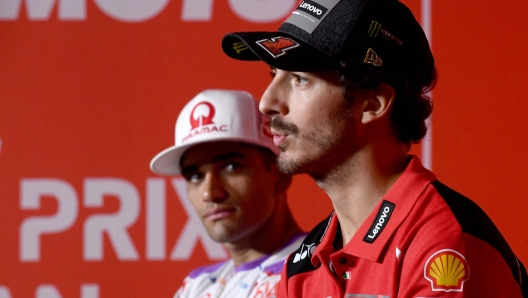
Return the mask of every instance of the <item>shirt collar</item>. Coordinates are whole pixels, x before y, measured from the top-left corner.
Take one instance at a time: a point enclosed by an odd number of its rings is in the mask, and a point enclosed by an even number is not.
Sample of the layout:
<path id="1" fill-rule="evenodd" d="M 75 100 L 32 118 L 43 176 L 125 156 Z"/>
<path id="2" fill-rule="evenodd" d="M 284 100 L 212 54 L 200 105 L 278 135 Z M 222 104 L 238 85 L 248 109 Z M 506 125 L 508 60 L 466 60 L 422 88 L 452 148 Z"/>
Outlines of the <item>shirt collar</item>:
<path id="1" fill-rule="evenodd" d="M 397 229 L 406 218 L 411 211 L 417 201 L 428 186 L 432 182 L 436 179 L 435 175 L 431 172 L 423 167 L 419 159 L 415 156 L 411 156 L 411 160 L 402 174 L 397 180 L 372 211 L 360 227 L 347 245 L 343 248 L 342 252 L 373 261 L 378 261 L 385 247 Z M 334 250 L 332 244 L 339 226 L 339 222 L 335 211 L 329 220 L 327 229 L 313 255 L 312 262 L 316 266 L 320 261 L 317 256 L 320 254 L 327 255 L 330 249 Z M 394 204 L 393 212 L 381 231 L 372 243 L 362 241 L 370 231 L 372 226 L 378 221 L 378 214 L 384 201 Z"/>

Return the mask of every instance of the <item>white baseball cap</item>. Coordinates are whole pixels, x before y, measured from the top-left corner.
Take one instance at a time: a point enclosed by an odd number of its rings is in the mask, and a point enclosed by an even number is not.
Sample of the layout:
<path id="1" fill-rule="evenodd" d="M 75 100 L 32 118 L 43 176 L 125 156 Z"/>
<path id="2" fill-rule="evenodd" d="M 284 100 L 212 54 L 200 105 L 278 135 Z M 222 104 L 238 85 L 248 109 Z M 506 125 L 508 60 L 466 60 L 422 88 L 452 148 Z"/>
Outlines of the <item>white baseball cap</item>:
<path id="1" fill-rule="evenodd" d="M 175 145 L 162 151 L 153 158 L 150 164 L 150 168 L 154 173 L 162 175 L 176 175 L 181 174 L 180 167 L 180 160 L 183 154 L 191 147 L 201 143 L 217 141 L 234 141 L 252 144 L 266 148 L 278 155 L 279 149 L 274 145 L 269 125 L 269 117 L 261 114 L 258 109 L 258 103 L 248 92 L 231 90 L 205 90 L 194 97 L 181 111 L 176 122 L 175 133 Z"/>

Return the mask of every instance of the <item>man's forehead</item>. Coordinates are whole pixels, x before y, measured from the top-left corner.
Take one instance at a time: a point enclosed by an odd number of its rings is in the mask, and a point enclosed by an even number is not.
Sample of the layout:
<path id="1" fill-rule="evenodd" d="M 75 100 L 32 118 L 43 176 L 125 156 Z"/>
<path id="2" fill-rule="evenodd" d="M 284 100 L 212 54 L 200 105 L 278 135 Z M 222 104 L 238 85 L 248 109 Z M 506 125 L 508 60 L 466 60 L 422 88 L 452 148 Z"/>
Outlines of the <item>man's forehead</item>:
<path id="1" fill-rule="evenodd" d="M 180 163 L 182 168 L 195 167 L 208 163 L 216 163 L 231 159 L 239 158 L 246 159 L 254 152 L 258 152 L 258 147 L 248 144 L 237 142 L 225 141 L 227 142 L 214 142 L 199 144 L 188 149 L 182 157 Z"/>

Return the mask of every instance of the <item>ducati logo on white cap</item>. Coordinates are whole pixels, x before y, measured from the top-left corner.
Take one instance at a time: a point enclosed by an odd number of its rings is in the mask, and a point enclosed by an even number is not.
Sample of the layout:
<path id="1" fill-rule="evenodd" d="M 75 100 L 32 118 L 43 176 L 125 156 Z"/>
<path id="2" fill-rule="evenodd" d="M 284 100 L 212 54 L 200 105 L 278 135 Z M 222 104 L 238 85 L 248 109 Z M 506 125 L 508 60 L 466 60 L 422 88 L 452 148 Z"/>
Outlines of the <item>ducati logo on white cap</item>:
<path id="1" fill-rule="evenodd" d="M 190 119 L 191 131 L 188 135 L 183 138 L 181 142 L 184 143 L 199 135 L 207 134 L 215 132 L 227 132 L 227 125 L 215 125 L 213 120 L 215 116 L 216 111 L 213 105 L 209 102 L 204 101 L 197 104 L 192 110 L 190 114 Z"/>

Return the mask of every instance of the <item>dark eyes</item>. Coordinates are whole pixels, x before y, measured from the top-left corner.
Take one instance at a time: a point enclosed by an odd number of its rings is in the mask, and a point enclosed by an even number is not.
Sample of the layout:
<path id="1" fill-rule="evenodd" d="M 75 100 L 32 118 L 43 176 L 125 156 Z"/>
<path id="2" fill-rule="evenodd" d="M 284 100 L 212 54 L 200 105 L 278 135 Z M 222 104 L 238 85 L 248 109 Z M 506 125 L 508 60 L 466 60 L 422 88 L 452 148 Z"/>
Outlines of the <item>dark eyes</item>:
<path id="1" fill-rule="evenodd" d="M 221 175 L 225 175 L 236 172 L 238 170 L 242 168 L 242 164 L 241 163 L 233 162 L 228 162 L 226 163 L 221 165 L 218 169 L 219 170 Z M 184 179 L 189 183 L 198 183 L 202 181 L 207 173 L 203 173 L 198 170 L 194 172 L 184 173 L 183 175 Z"/>
<path id="2" fill-rule="evenodd" d="M 190 183 L 195 183 L 199 181 L 203 178 L 203 175 L 199 173 L 188 173 L 183 175 L 185 180 Z"/>
<path id="3" fill-rule="evenodd" d="M 224 170 L 227 172 L 233 172 L 241 168 L 242 166 L 241 164 L 233 162 L 232 162 L 224 165 Z"/>

